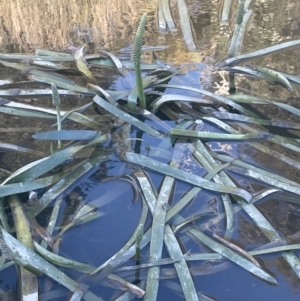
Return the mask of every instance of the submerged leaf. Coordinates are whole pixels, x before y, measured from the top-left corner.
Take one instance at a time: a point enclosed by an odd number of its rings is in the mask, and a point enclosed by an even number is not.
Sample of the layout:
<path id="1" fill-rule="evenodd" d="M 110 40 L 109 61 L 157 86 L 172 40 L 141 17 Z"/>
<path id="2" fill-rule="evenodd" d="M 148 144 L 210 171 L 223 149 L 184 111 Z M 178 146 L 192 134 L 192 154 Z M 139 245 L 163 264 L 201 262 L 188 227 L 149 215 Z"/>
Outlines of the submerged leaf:
<path id="1" fill-rule="evenodd" d="M 9 183 L 9 184 L 14 183 L 25 181 L 29 181 L 51 170 L 73 156 L 77 152 L 85 147 L 90 146 L 96 143 L 101 143 L 105 142 L 108 137 L 107 135 L 103 135 L 94 139 L 93 141 L 86 145 L 80 146 L 73 146 L 62 150 L 50 156 L 26 165 L 18 170 L 3 182 L 2 185 Z"/>
<path id="2" fill-rule="evenodd" d="M 151 127 L 139 120 L 125 112 L 110 104 L 100 97 L 96 95 L 93 99 L 98 105 L 102 107 L 106 110 L 118 117 L 138 128 L 146 132 L 150 135 L 156 137 L 160 137 L 161 135 L 160 133 Z"/>
<path id="3" fill-rule="evenodd" d="M 168 165 L 147 157 L 140 155 L 126 152 L 125 156 L 125 160 L 129 162 L 137 164 L 151 169 L 166 175 L 168 175 L 178 179 L 200 187 L 213 191 L 218 192 L 222 192 L 237 195 L 241 197 L 250 202 L 252 198 L 252 195 L 246 191 L 242 189 L 234 187 L 217 184 L 210 181 L 204 179 L 200 177 L 181 170 L 175 168 Z"/>
<path id="4" fill-rule="evenodd" d="M 194 238 L 201 241 L 211 249 L 232 261 L 243 268 L 246 269 L 252 273 L 253 273 L 259 277 L 271 283 L 276 284 L 277 284 L 277 280 L 273 277 L 267 273 L 260 267 L 233 251 L 217 242 L 200 231 L 195 229 L 191 229 L 189 232 Z"/>
<path id="5" fill-rule="evenodd" d="M 168 102 L 174 101 L 183 102 L 188 102 L 207 105 L 209 104 L 213 104 L 213 102 L 209 100 L 205 99 L 198 98 L 194 97 L 180 95 L 172 94 L 165 94 L 158 98 L 152 103 L 150 108 L 152 112 L 156 112 L 159 108 L 159 107 Z"/>
<path id="6" fill-rule="evenodd" d="M 80 141 L 86 140 L 90 140 L 96 138 L 96 135 L 102 135 L 99 132 L 90 130 L 62 130 L 58 131 L 54 131 L 46 132 L 35 134 L 32 137 L 36 139 L 43 140 L 82 140 Z"/>
<path id="7" fill-rule="evenodd" d="M 10 250 L 14 250 L 15 254 L 14 260 L 16 263 L 29 269 L 35 270 L 41 272 L 39 273 L 44 273 L 51 278 L 60 283 L 72 291 L 77 290 L 78 284 L 51 264 L 16 239 L 8 233 L 0 226 L 0 236 Z"/>
<path id="8" fill-rule="evenodd" d="M 166 177 L 162 189 L 159 194 L 158 199 L 156 199 L 155 195 L 151 187 L 150 183 L 144 174 L 142 173 L 143 176 L 137 176 L 144 194 L 149 206 L 152 215 L 154 215 L 159 200 L 164 202 L 168 199 L 169 195 L 166 189 L 172 187 L 174 180 L 172 177 Z M 186 262 L 184 258 L 183 259 L 174 263 L 182 288 L 186 300 L 193 301 L 198 301 L 196 290 L 188 267 Z M 181 249 L 171 228 L 167 223 L 165 226 L 164 235 L 163 239 L 169 253 L 170 257 L 174 260 L 178 258 L 183 256 Z M 156 299 L 156 295 L 158 286 L 159 271 L 159 267 L 153 267 L 148 270 L 153 273 L 148 273 L 156 278 L 147 278 L 146 298 L 152 299 L 152 298 Z M 162 203 L 158 206 L 162 208 L 157 208 L 157 211 L 160 211 L 159 215 L 162 214 L 163 218 L 163 225 L 166 222 L 165 217 L 165 213 L 166 209 L 162 205 Z M 151 233 L 152 238 L 158 233 Z M 178 165 L 174 161 L 172 164 Z M 157 224 L 162 222 L 157 220 Z M 202 300 L 201 297 L 203 295 L 200 295 L 200 300 Z M 158 240 L 159 240 L 163 237 L 159 237 Z"/>
<path id="9" fill-rule="evenodd" d="M 232 134 L 216 133 L 200 131 L 185 130 L 173 128 L 170 133 L 171 135 L 183 137 L 198 138 L 202 140 L 202 139 L 208 141 L 240 141 L 251 142 L 264 140 L 269 139 L 273 135 L 267 132 L 261 132 L 242 134 Z"/>

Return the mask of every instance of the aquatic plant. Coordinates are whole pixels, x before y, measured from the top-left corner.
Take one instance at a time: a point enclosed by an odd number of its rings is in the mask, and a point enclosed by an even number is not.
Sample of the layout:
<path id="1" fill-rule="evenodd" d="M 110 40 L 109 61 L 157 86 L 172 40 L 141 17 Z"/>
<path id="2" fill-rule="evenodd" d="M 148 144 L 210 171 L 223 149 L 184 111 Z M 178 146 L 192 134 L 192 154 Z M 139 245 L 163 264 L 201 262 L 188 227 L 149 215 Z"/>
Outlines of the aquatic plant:
<path id="1" fill-rule="evenodd" d="M 60 105 L 61 103 L 59 95 L 57 88 L 55 84 L 51 84 L 52 94 L 52 102 L 56 109 L 57 113 L 57 130 L 60 131 L 61 129 L 61 120 Z M 62 141 L 58 140 L 58 147 L 57 145 L 58 150 L 62 148 L 61 142 Z"/>
<path id="2" fill-rule="evenodd" d="M 284 130 L 288 129 L 299 130 L 299 125 L 288 120 L 263 118 L 248 105 L 273 105 L 300 118 L 300 110 L 289 104 L 245 94 L 218 95 L 208 90 L 168 83 L 169 78 L 185 76 L 155 58 L 155 64 L 143 64 L 141 60 L 142 42 L 147 17 L 144 13 L 137 31 L 132 60 L 122 60 L 108 51 L 90 57 L 84 53 L 85 45 L 76 54 L 37 50 L 37 55 L 0 54 L 1 64 L 30 74 L 33 80 L 48 85 L 43 89 L 17 89 L 14 96 L 38 98 L 42 96 L 52 97 L 55 109 L 1 99 L 0 112 L 26 118 L 39 118 L 43 120 L 57 121 L 57 131 L 40 131 L 32 136 L 36 141 L 69 141 L 62 147 L 60 142 L 57 152 L 51 154 L 6 143 L 0 143 L 1 148 L 29 154 L 32 162 L 7 175 L 0 187 L 0 198 L 6 197 L 13 213 L 17 240 L 12 234 L 12 229 L 7 217 L 4 198 L 0 210 L 0 248 L 7 261 L 2 270 L 15 263 L 35 277 L 42 272 L 72 292 L 71 300 L 103 300 L 88 289 L 82 289 L 99 283 L 105 278 L 127 289 L 116 300 L 145 296 L 146 300 L 156 300 L 161 279 L 178 277 L 185 300 L 214 300 L 196 289 L 193 278 L 199 272 L 188 265 L 189 261 L 220 260 L 229 261 L 269 283 L 276 284 L 277 280 L 255 259 L 256 255 L 278 252 L 300 279 L 299 259 L 293 251 L 300 248 L 299 244 L 288 244 L 254 204 L 267 200 L 273 196 L 280 197 L 283 190 L 288 195 L 285 199 L 295 203 L 300 193 L 300 184 L 285 177 L 270 169 L 260 168 L 238 157 L 236 143 L 244 144 L 300 170 L 300 162 L 272 149 L 273 144 L 300 153 L 299 140 L 255 129 L 254 124 Z M 115 193 L 124 194 L 120 189 L 112 189 L 97 199 L 87 203 L 79 201 L 79 206 L 72 208 L 65 224 L 59 224 L 59 216 L 64 215 L 62 203 L 65 193 L 82 178 L 96 171 L 106 173 L 110 162 L 122 164 L 122 173 L 126 162 L 126 174 L 116 177 L 103 177 L 100 187 L 106 181 L 124 181 L 132 191 L 134 201 L 141 204 L 140 217 L 131 236 L 122 248 L 98 266 L 73 260 L 57 254 L 67 232 L 74 227 L 80 227 L 103 216 L 98 209 L 116 198 Z M 272 82 L 285 88 L 289 93 L 300 84 L 299 78 L 282 72 L 259 66 L 234 66 L 238 63 L 300 45 L 300 40 L 286 42 L 240 55 L 241 27 L 226 59 L 218 63 L 214 68 L 231 74 L 240 73 Z M 235 213 L 242 210 L 246 212 L 258 229 L 272 243 L 281 243 L 281 246 L 267 245 L 256 250 L 245 251 L 230 241 L 236 222 Z M 124 91 L 106 90 L 97 85 L 97 78 L 87 67 L 88 63 L 115 68 L 132 84 L 126 68 L 135 69 L 136 86 Z M 86 88 L 53 71 L 65 71 L 65 67 L 54 64 L 55 69 L 40 69 L 33 66 L 29 68 L 18 61 L 33 59 L 44 61 L 74 62 L 78 69 L 78 76 L 83 75 L 88 84 Z M 60 110 L 60 94 L 76 98 L 79 94 L 87 99 L 85 104 L 67 111 Z M 235 174 L 267 186 L 264 190 L 255 194 L 232 180 Z M 200 202 L 208 195 L 206 191 L 212 192 L 207 206 L 187 217 L 181 214 L 195 199 Z M 191 240 L 210 248 L 210 252 L 184 253 L 182 246 Z M 34 219 L 53 203 L 51 217 L 42 228 Z M 40 191 L 39 198 L 22 203 L 17 195 L 29 191 Z M 104 127 L 103 114 L 99 121 L 86 110 L 93 108 L 109 116 L 110 127 Z M 124 266 L 132 257 L 140 262 L 141 254 L 149 243 L 149 256 L 142 256 L 146 262 L 133 266 Z M 164 176 L 159 188 L 153 186 L 147 169 Z M 174 204 L 173 192 L 181 181 L 187 183 L 189 190 L 181 193 Z M 239 26 L 248 20 L 244 18 L 247 3 L 241 0 L 237 22 Z M 163 11 L 170 30 L 174 27 L 165 1 L 161 1 L 160 6 Z M 166 93 L 167 88 L 197 93 L 200 97 Z M 74 279 L 59 268 L 64 267 L 83 273 L 81 278 Z M 221 221 L 225 224 L 223 236 L 207 231 L 210 227 L 216 228 Z M 12 97 L 11 85 L 6 89 L 0 89 L 0 97 Z M 154 70 L 156 74 L 142 78 L 140 70 Z M 131 273 L 147 268 L 147 276 L 135 272 L 136 279 L 132 280 Z M 163 244 L 171 258 L 162 259 Z M 40 238 L 33 241 L 28 225 Z M 225 209 L 222 213 L 213 205 L 217 201 Z M 28 276 L 23 273 L 20 280 L 24 288 Z M 139 108 L 132 105 L 138 90 Z M 22 240 L 17 234 L 25 233 L 29 241 Z M 172 271 L 163 269 L 166 264 L 174 266 Z M 50 174 L 57 166 L 61 167 L 59 173 Z M 80 129 L 68 129 L 71 122 Z M 191 29 L 183 35 L 191 37 Z M 37 287 L 33 286 L 34 293 L 38 295 Z M 238 122 L 238 128 L 234 127 L 233 121 Z M 145 96 L 145 80 L 148 90 Z M 160 49 L 148 47 L 150 51 Z M 164 121 L 160 116 L 168 116 Z M 23 289 L 23 297 L 28 293 Z M 149 227 L 148 219 L 153 222 Z M 38 157 L 32 161 L 32 156 Z"/>
<path id="3" fill-rule="evenodd" d="M 135 242 L 136 252 L 134 258 L 135 256 L 135 259 L 139 261 L 141 258 L 141 249 L 140 244 L 142 240 L 143 236 L 143 229 L 144 225 L 142 224 L 141 223 L 137 229 L 135 240 Z"/>
<path id="4" fill-rule="evenodd" d="M 134 62 L 134 66 L 136 79 L 136 83 L 138 94 L 140 107 L 146 109 L 146 102 L 144 92 L 144 88 L 142 78 L 141 70 L 140 63 L 141 65 L 142 46 L 145 29 L 147 18 L 147 14 L 145 13 L 142 17 L 139 24 L 136 34 L 134 45 L 132 60 Z"/>

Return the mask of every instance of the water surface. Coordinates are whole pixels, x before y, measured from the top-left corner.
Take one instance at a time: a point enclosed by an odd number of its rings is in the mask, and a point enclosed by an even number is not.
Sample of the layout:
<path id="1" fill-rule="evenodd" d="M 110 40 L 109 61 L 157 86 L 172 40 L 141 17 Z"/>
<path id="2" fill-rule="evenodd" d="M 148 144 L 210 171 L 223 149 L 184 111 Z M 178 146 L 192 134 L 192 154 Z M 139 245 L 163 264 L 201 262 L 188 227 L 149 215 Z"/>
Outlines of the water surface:
<path id="1" fill-rule="evenodd" d="M 149 15 L 145 41 L 147 45 L 170 46 L 157 54 L 159 58 L 171 64 L 178 64 L 186 62 L 194 63 L 193 67 L 188 66 L 186 77 L 182 78 L 182 83 L 199 88 L 204 85 L 219 94 L 228 94 L 228 76 L 221 72 L 211 73 L 209 66 L 226 56 L 234 26 L 235 7 L 230 15 L 229 22 L 220 24 L 220 18 L 222 5 L 221 1 L 187 1 L 194 37 L 198 50 L 194 52 L 188 52 L 183 40 L 178 18 L 178 8 L 175 1 L 169 1 L 178 31 L 171 33 L 159 33 L 157 27 L 158 0 L 129 0 L 59 1 L 25 0 L 8 1 L 0 0 L 0 50 L 5 53 L 32 53 L 38 48 L 42 48 L 66 51 L 69 45 L 80 46 L 88 43 L 91 53 L 96 53 L 101 49 L 118 52 L 119 48 L 131 46 L 140 17 L 145 11 Z M 98 265 L 115 253 L 130 236 L 135 227 L 141 210 L 140 205 L 131 203 L 132 195 L 127 189 L 125 184 L 116 183 L 116 187 L 109 186 L 108 181 L 98 186 L 97 176 L 84 179 L 69 191 L 66 200 L 74 191 L 87 201 L 95 200 L 100 195 L 116 189 L 124 189 L 124 195 L 104 207 L 105 217 L 85 227 L 70 231 L 61 247 L 61 253 L 72 257 L 77 260 L 86 261 Z M 230 263 L 224 268 L 218 268 L 219 262 L 209 262 L 210 268 L 195 277 L 196 289 L 221 301 L 256 300 L 295 300 L 299 298 L 299 280 L 280 257 L 276 255 L 260 256 L 266 268 L 275 274 L 280 284 L 275 287 L 258 280 L 254 276 Z M 300 38 L 300 4 L 298 0 L 282 1 L 261 1 L 253 1 L 251 8 L 253 12 L 245 37 L 242 52 L 248 52 L 288 40 Z M 273 198 L 258 206 L 276 229 L 285 236 L 297 231 L 296 225 L 300 225 L 299 206 Z M 280 86 L 237 75 L 236 79 L 238 91 L 249 93 L 270 99 L 288 103 L 300 109 L 298 91 L 291 93 Z M 244 159 L 265 168 L 274 170 L 292 180 L 299 182 L 299 170 L 261 153 L 247 144 L 241 144 L 236 149 Z M 251 64 L 266 66 L 296 75 L 300 74 L 299 48 L 252 60 Z M 266 239 L 245 214 L 239 214 L 238 219 L 239 224 L 233 238 L 245 247 L 266 243 Z M 1 127 L 14 126 L 47 129 L 52 123 L 38 120 L 23 120 L 17 117 L 1 116 Z M 36 148 L 43 147 L 31 138 L 31 133 L 0 133 L 1 141 L 20 144 Z M 13 171 L 33 159 L 10 153 L 2 153 L 0 160 L 1 167 Z M 164 280 L 161 284 L 158 300 L 183 300 L 182 294 L 174 289 L 175 282 Z M 256 107 L 263 116 L 270 118 L 278 117 L 298 123 L 300 119 L 276 107 L 266 106 Z M 1 289 L 14 288 L 16 274 L 13 267 L 0 274 L 2 280 Z M 125 168 L 122 164 L 111 162 L 106 171 L 108 175 L 121 175 Z M 257 191 L 261 188 L 258 184 L 245 179 L 239 179 L 240 186 Z M 106 300 L 113 298 L 115 291 L 111 289 L 94 289 Z M 108 73 L 104 71 L 102 84 L 105 88 L 118 86 L 111 76 L 106 80 Z M 187 216 L 200 209 L 198 205 L 201 199 L 197 198 L 183 214 Z M 189 186 L 179 182 L 174 198 L 175 202 Z M 14 77 L 15 73 L 5 67 L 0 69 L 0 78 Z M 81 104 L 81 99 L 69 100 L 64 103 L 65 109 Z M 206 78 L 201 77 L 203 70 L 199 70 L 197 64 L 204 62 L 208 67 Z M 207 194 L 201 201 L 202 206 L 209 205 L 215 196 Z M 203 246 L 190 242 L 188 246 L 195 252 L 203 251 Z M 150 173 L 156 188 L 160 185 L 161 177 L 154 173 Z M 293 156 L 297 161 L 299 156 L 280 147 L 276 147 L 278 151 Z M 142 60 L 151 62 L 151 54 L 145 54 Z M 51 100 L 42 100 L 45 106 L 51 106 Z M 89 248 L 86 248 L 85 237 L 89 237 Z M 32 99 L 30 104 L 39 103 L 39 100 Z M 109 235 L 105 235 L 107 228 L 111 229 Z M 48 151 L 48 144 L 41 150 Z M 190 266 L 202 266 L 202 262 Z M 217 227 L 225 227 L 221 222 Z M 145 250 L 144 258 L 149 256 Z M 67 291 L 64 297 L 58 300 L 65 300 Z M 200 221 L 196 226 L 202 227 Z M 211 228 L 211 232 L 219 229 Z M 114 206 L 119 207 L 116 212 Z"/>

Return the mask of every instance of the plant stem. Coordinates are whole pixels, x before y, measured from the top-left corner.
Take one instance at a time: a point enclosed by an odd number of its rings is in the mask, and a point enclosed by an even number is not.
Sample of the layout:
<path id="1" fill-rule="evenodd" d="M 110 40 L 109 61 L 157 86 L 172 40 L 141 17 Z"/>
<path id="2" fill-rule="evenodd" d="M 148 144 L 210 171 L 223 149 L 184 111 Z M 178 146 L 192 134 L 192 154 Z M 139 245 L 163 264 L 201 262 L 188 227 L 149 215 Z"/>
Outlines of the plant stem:
<path id="1" fill-rule="evenodd" d="M 146 109 L 146 101 L 145 97 L 143 84 L 142 80 L 142 76 L 141 71 L 140 64 L 135 64 L 135 66 L 136 82 L 139 99 L 139 104 L 141 108 Z"/>
<path id="2" fill-rule="evenodd" d="M 134 50 L 132 58 L 135 68 L 136 83 L 138 94 L 139 100 L 139 104 L 141 108 L 146 109 L 146 101 L 145 97 L 143 84 L 142 79 L 142 75 L 140 66 L 141 60 L 142 44 L 145 28 L 147 17 L 147 15 L 148 14 L 144 13 L 140 21 L 137 31 L 134 44 Z"/>

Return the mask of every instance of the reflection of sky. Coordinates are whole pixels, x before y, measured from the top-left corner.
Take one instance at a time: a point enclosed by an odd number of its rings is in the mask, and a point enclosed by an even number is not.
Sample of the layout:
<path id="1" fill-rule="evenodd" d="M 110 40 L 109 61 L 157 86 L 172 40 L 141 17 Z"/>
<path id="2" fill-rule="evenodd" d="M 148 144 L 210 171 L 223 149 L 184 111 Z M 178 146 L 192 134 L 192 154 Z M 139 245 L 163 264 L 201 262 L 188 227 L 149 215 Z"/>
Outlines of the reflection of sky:
<path id="1" fill-rule="evenodd" d="M 201 72 L 201 67 L 205 66 L 202 64 L 193 64 L 193 70 L 188 70 L 186 74 L 180 75 L 174 75 L 168 83 L 171 84 L 180 86 L 187 86 L 199 89 L 203 88 L 202 87 L 200 82 Z M 111 90 L 121 91 L 126 90 L 130 90 L 130 86 L 129 82 L 126 77 L 120 76 L 116 76 L 113 82 L 110 87 Z M 182 90 L 178 89 L 169 88 L 165 90 L 165 93 L 170 94 L 175 94 L 189 96 L 198 97 L 202 96 L 198 93 L 192 92 L 186 90 Z M 135 76 L 134 71 L 130 70 L 129 72 L 131 76 L 134 80 L 135 85 Z M 147 76 L 146 72 L 143 72 L 143 77 Z"/>
<path id="2" fill-rule="evenodd" d="M 93 221 L 82 226 L 75 227 L 65 233 L 61 249 L 62 254 L 70 256 L 70 257 L 96 265 L 100 265 L 105 260 L 106 260 L 123 247 L 134 231 L 137 226 L 141 210 L 140 202 L 132 204 L 133 194 L 133 190 L 131 185 L 124 181 L 112 179 L 101 183 L 98 179 L 90 179 L 81 184 L 81 189 L 86 193 L 85 202 L 97 206 L 104 215 Z"/>
<path id="3" fill-rule="evenodd" d="M 2 275 L 5 273 L 5 274 L 6 275 L 1 277 L 0 285 L 0 289 L 1 289 L 6 292 L 7 292 L 8 289 L 14 289 L 17 277 L 16 269 L 14 265 L 11 266 L 4 270 L 4 272 L 2 271 Z M 6 300 L 6 298 L 1 295 L 0 300 Z"/>

